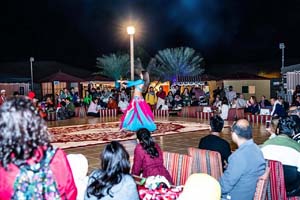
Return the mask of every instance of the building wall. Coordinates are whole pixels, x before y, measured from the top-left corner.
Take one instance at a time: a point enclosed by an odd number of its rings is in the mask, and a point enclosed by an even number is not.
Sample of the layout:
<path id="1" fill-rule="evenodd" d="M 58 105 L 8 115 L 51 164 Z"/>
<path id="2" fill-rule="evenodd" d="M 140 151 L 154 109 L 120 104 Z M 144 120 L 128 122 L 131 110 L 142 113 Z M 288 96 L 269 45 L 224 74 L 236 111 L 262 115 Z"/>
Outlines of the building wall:
<path id="1" fill-rule="evenodd" d="M 4 89 L 5 91 L 6 89 L 6 93 L 7 97 L 12 97 L 14 92 L 16 91 L 20 93 L 23 92 L 24 92 L 24 95 L 27 95 L 29 91 L 29 83 L 0 83 L 0 90 Z M 21 87 L 21 92 L 20 90 Z"/>
<path id="2" fill-rule="evenodd" d="M 270 80 L 224 80 L 224 87 L 227 88 L 231 85 L 232 87 L 233 85 L 233 90 L 234 90 L 238 93 L 242 93 L 242 87 L 245 86 L 255 86 L 255 93 L 253 94 L 247 93 L 243 93 L 246 99 L 250 98 L 250 96 L 256 96 L 257 100 L 259 100 L 262 95 L 265 95 L 269 100 L 270 96 Z"/>

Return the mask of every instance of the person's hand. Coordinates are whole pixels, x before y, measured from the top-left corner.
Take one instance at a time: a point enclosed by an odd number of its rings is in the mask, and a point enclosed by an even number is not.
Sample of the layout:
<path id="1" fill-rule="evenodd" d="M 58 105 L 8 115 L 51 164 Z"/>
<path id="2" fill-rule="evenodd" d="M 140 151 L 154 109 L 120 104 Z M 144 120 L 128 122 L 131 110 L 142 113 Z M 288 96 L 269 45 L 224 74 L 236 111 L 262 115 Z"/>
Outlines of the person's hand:
<path id="1" fill-rule="evenodd" d="M 272 131 L 271 127 L 267 127 L 269 128 L 266 128 L 266 131 L 269 135 L 276 134 Z"/>
<path id="2" fill-rule="evenodd" d="M 122 88 L 123 86 L 126 90 L 127 87 L 127 84 L 124 82 L 120 83 L 122 84 Z"/>

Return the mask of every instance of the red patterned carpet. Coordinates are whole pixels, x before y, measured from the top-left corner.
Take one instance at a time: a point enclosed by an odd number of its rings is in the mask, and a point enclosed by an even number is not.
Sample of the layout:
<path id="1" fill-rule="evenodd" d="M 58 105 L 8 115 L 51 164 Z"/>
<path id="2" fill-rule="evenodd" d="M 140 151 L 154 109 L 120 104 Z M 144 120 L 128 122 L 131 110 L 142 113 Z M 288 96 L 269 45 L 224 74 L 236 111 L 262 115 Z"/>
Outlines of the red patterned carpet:
<path id="1" fill-rule="evenodd" d="M 113 140 L 124 140 L 135 139 L 135 133 L 127 131 L 120 132 L 119 127 L 119 122 L 110 122 L 106 123 L 102 123 L 82 125 L 69 126 L 55 127 L 48 129 L 52 136 L 52 145 L 62 148 L 66 148 L 83 146 L 97 144 L 105 143 L 109 142 Z M 161 121 L 157 121 L 156 124 L 158 129 L 151 134 L 154 136 L 158 136 L 177 133 L 195 131 L 206 130 L 210 127 L 207 125 L 194 122 L 173 121 L 175 122 Z"/>

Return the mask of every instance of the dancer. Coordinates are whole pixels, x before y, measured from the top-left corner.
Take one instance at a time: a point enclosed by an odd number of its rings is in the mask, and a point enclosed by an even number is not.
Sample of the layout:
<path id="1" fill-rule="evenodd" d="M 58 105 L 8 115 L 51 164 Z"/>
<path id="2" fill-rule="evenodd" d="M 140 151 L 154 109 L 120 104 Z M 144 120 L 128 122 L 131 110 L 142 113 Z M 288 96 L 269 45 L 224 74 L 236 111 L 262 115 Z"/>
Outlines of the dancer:
<path id="1" fill-rule="evenodd" d="M 118 81 L 121 83 L 126 87 L 130 87 L 135 86 L 134 94 L 132 99 L 127 109 L 121 118 L 121 120 L 120 129 L 123 130 L 136 131 L 142 128 L 146 128 L 150 131 L 152 131 L 156 130 L 156 126 L 154 122 L 154 117 L 152 112 L 149 106 L 144 99 L 142 95 L 143 88 L 147 86 L 149 83 L 149 76 L 148 72 L 144 71 L 140 71 L 140 78 L 142 79 L 135 81 Z"/>

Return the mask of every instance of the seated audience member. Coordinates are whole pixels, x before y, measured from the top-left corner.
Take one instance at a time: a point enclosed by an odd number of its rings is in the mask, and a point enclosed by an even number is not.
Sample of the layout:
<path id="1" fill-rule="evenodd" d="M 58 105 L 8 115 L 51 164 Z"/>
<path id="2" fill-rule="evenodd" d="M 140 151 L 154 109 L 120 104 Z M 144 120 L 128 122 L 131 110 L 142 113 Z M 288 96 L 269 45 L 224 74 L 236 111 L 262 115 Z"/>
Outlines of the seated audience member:
<path id="1" fill-rule="evenodd" d="M 232 102 L 231 103 L 231 108 L 237 108 L 237 98 L 233 98 Z"/>
<path id="2" fill-rule="evenodd" d="M 98 98 L 93 98 L 93 100 L 91 101 L 87 111 L 87 116 L 101 117 L 100 116 L 100 114 L 98 108 L 99 107 L 98 104 Z"/>
<path id="3" fill-rule="evenodd" d="M 46 110 L 49 111 L 54 111 L 55 110 L 55 106 L 53 101 L 52 101 L 51 97 L 47 97 L 46 102 Z"/>
<path id="4" fill-rule="evenodd" d="M 132 169 L 132 174 L 140 176 L 141 172 L 145 178 L 152 176 L 160 175 L 163 176 L 172 184 L 172 179 L 169 173 L 165 167 L 164 168 L 163 159 L 163 154 L 158 144 L 154 142 L 153 137 L 152 139 L 151 134 L 147 129 L 143 128 L 137 131 L 136 135 L 139 142 L 136 147 L 134 151 L 134 161 Z"/>
<path id="5" fill-rule="evenodd" d="M 66 104 L 66 107 L 69 117 L 74 117 L 75 115 L 75 107 L 73 103 L 70 98 L 71 97 L 67 97 L 65 100 Z"/>
<path id="6" fill-rule="evenodd" d="M 80 107 L 81 105 L 81 100 L 78 92 L 75 92 L 72 98 L 72 101 L 75 107 Z"/>
<path id="7" fill-rule="evenodd" d="M 104 200 L 138 200 L 139 197 L 136 184 L 133 178 L 129 173 L 130 171 L 129 154 L 125 149 L 118 141 L 113 141 L 105 147 L 101 155 L 101 168 L 93 171 L 89 177 L 88 184 L 85 194 L 85 200 L 95 200 L 99 199 Z"/>
<path id="8" fill-rule="evenodd" d="M 129 104 L 127 100 L 125 100 L 125 98 L 121 96 L 120 100 L 118 104 L 118 106 L 120 109 L 123 114 L 126 110 Z"/>
<path id="9" fill-rule="evenodd" d="M 126 101 L 129 102 L 129 98 L 126 92 L 125 88 L 122 88 L 120 94 L 119 93 L 119 98 L 117 99 L 119 99 L 123 98 L 125 102 Z"/>
<path id="10" fill-rule="evenodd" d="M 256 185 L 259 177 L 264 174 L 266 165 L 265 160 L 261 151 L 257 145 L 253 142 L 252 135 L 252 129 L 248 121 L 244 119 L 239 119 L 232 127 L 232 131 L 231 135 L 233 142 L 237 144 L 238 148 L 228 159 L 228 165 L 224 173 L 220 178 L 220 182 L 222 193 L 222 199 L 240 200 L 253 199 L 256 188 Z"/>
<path id="11" fill-rule="evenodd" d="M 67 158 L 63 150 L 54 148 L 51 145 L 45 121 L 40 117 L 38 112 L 30 100 L 24 97 L 18 97 L 6 102 L 1 106 L 0 111 L 0 175 L 1 179 L 0 184 L 0 197 L 2 200 L 15 199 L 67 199 L 76 200 L 77 190 Z M 36 181 L 28 182 L 28 179 L 39 177 L 43 175 L 47 175 L 47 179 L 39 179 Z M 36 188 L 34 191 L 30 188 Z M 44 191 L 46 187 L 48 190 Z"/>
<path id="12" fill-rule="evenodd" d="M 266 130 L 270 135 L 269 139 L 270 139 L 277 136 L 278 132 L 277 128 L 278 126 L 279 120 L 278 118 L 274 118 L 270 121 L 266 121 Z"/>
<path id="13" fill-rule="evenodd" d="M 294 103 L 298 95 L 299 97 L 300 95 L 300 85 L 296 85 L 296 87 L 293 93 L 292 98 L 292 105 Z"/>
<path id="14" fill-rule="evenodd" d="M 293 106 L 291 107 L 290 108 L 288 114 L 296 123 L 295 132 L 295 134 L 299 134 L 300 132 L 300 108 Z"/>
<path id="15" fill-rule="evenodd" d="M 182 107 L 183 106 L 182 99 L 180 95 L 175 95 L 174 100 L 174 106 L 177 107 Z"/>
<path id="16" fill-rule="evenodd" d="M 88 107 L 90 104 L 93 98 L 92 97 L 91 92 L 90 94 L 88 90 L 86 93 L 86 95 L 83 100 L 83 103 L 85 107 Z"/>
<path id="17" fill-rule="evenodd" d="M 224 170 L 228 160 L 229 155 L 230 157 L 231 151 L 230 144 L 225 140 L 221 138 L 220 137 L 220 133 L 222 130 L 224 126 L 224 120 L 219 116 L 215 116 L 210 118 L 210 124 L 211 134 L 200 139 L 199 146 L 200 149 L 203 149 L 215 151 L 219 152 L 221 156 L 223 168 Z"/>
<path id="18" fill-rule="evenodd" d="M 290 107 L 289 102 L 285 101 L 285 100 L 282 96 L 278 96 L 278 100 L 281 104 L 283 107 L 286 113 L 289 109 L 289 105 Z"/>
<path id="19" fill-rule="evenodd" d="M 184 88 L 184 90 L 182 94 L 181 95 L 183 106 L 190 106 L 191 104 L 191 98 L 188 88 Z"/>
<path id="20" fill-rule="evenodd" d="M 220 99 L 220 95 L 216 95 L 216 96 L 214 100 L 212 105 L 214 109 L 218 109 L 219 111 L 219 109 L 222 105 L 222 101 Z"/>
<path id="21" fill-rule="evenodd" d="M 285 184 L 288 197 L 289 196 L 300 196 L 300 144 L 295 141 L 291 138 L 295 132 L 295 128 L 296 124 L 291 117 L 287 117 L 279 120 L 278 127 L 278 131 L 279 135 L 266 141 L 263 145 L 261 149 L 265 158 L 265 159 L 272 160 L 280 161 L 283 165 L 284 173 Z"/>
<path id="22" fill-rule="evenodd" d="M 35 98 L 31 99 L 31 100 L 33 104 L 36 108 L 38 111 L 40 116 L 44 119 L 48 118 L 47 117 L 47 114 L 45 110 L 44 104 L 38 100 L 38 99 Z"/>
<path id="23" fill-rule="evenodd" d="M 261 97 L 261 101 L 259 103 L 259 107 L 262 108 L 267 108 L 271 106 L 271 104 L 266 98 L 263 94 Z"/>
<path id="24" fill-rule="evenodd" d="M 245 99 L 243 94 L 239 94 L 237 98 L 236 104 L 236 108 L 246 108 L 247 106 L 247 101 Z"/>
<path id="25" fill-rule="evenodd" d="M 220 110 L 220 115 L 223 120 L 227 120 L 228 116 L 229 108 L 228 101 L 226 97 L 224 97 L 222 101 L 221 112 Z"/>
<path id="26" fill-rule="evenodd" d="M 286 112 L 283 106 L 280 101 L 275 98 L 271 98 L 271 103 L 272 107 L 271 116 L 274 117 L 284 117 L 286 116 Z"/>
<path id="27" fill-rule="evenodd" d="M 295 100 L 292 105 L 298 107 L 300 106 L 300 96 L 297 96 Z"/>
<path id="28" fill-rule="evenodd" d="M 196 97 L 194 94 L 191 98 L 191 106 L 199 106 L 199 99 L 196 99 Z"/>
<path id="29" fill-rule="evenodd" d="M 247 107 L 246 105 L 247 109 L 246 107 L 245 112 L 248 112 L 254 115 L 257 114 L 259 114 L 260 110 L 259 108 L 259 104 L 257 103 L 256 98 L 255 96 L 251 96 L 248 102 L 247 103 Z"/>
<path id="30" fill-rule="evenodd" d="M 57 108 L 57 119 L 59 120 L 63 120 L 71 118 L 69 116 L 69 114 L 66 108 L 66 103 L 65 101 L 61 101 L 60 103 L 60 107 Z"/>
<path id="31" fill-rule="evenodd" d="M 174 99 L 172 91 L 169 91 L 167 97 L 166 98 L 168 105 L 169 108 L 173 108 L 174 104 Z"/>
<path id="32" fill-rule="evenodd" d="M 110 96 L 107 104 L 107 108 L 110 109 L 117 109 L 118 107 L 118 106 L 115 100 L 111 97 Z"/>
<path id="33" fill-rule="evenodd" d="M 67 157 L 68 160 L 71 168 L 74 179 L 77 189 L 78 192 L 76 200 L 83 200 L 84 198 L 84 194 L 87 186 L 88 180 L 87 174 L 88 172 L 88 161 L 86 157 L 82 154 L 71 154 L 67 155 Z"/>
<path id="34" fill-rule="evenodd" d="M 214 178 L 211 176 L 207 174 L 201 173 L 197 173 L 190 176 L 189 176 L 186 182 L 182 193 L 179 197 L 178 200 L 197 200 L 201 199 L 210 200 L 220 200 L 221 196 L 221 190 L 219 182 Z"/>

